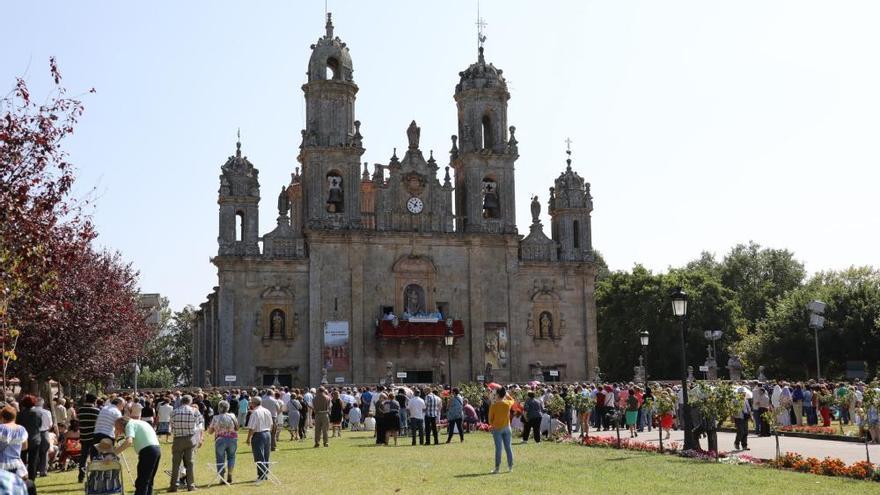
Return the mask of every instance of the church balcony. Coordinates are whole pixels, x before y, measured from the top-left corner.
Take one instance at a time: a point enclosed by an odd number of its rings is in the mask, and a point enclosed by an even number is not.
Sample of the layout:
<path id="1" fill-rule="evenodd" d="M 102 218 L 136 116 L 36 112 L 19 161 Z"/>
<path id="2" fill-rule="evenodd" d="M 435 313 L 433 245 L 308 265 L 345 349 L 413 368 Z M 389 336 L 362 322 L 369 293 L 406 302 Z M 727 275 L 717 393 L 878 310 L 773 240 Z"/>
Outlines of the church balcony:
<path id="1" fill-rule="evenodd" d="M 442 339 L 446 336 L 447 330 L 445 321 L 429 322 L 412 322 L 404 320 L 398 320 L 396 326 L 392 320 L 379 320 L 377 327 L 377 337 L 389 339 L 410 339 L 431 338 Z M 464 337 L 464 327 L 461 320 L 454 320 L 452 325 L 453 335 L 456 338 Z"/>

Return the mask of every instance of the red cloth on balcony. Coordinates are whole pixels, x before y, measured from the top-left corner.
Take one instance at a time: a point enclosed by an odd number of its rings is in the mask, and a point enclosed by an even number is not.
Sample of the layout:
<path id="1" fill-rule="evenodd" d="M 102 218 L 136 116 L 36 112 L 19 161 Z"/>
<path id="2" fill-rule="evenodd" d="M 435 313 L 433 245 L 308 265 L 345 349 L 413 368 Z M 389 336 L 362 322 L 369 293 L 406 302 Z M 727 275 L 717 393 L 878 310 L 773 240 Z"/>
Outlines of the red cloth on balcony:
<path id="1" fill-rule="evenodd" d="M 381 320 L 377 329 L 377 336 L 381 338 L 442 338 L 446 337 L 447 329 L 445 321 L 439 321 L 435 323 L 411 323 L 401 319 L 396 329 L 390 320 Z M 456 338 L 460 338 L 464 336 L 464 330 L 463 323 L 459 320 L 453 320 L 453 334 Z"/>

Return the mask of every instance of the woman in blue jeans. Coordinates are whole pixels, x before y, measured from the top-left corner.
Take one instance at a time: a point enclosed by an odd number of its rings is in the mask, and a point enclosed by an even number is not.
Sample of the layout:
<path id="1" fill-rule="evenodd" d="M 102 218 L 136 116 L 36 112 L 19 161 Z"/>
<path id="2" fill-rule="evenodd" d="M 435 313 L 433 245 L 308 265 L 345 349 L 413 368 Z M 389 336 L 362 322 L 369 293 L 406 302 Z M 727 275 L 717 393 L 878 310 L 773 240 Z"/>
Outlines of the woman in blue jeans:
<path id="1" fill-rule="evenodd" d="M 512 397 L 508 396 L 505 387 L 499 387 L 496 391 L 496 399 L 489 409 L 489 422 L 492 427 L 492 431 L 495 447 L 495 466 L 491 474 L 498 474 L 500 466 L 502 445 L 506 453 L 508 466 L 508 472 L 512 471 L 513 463 L 513 456 L 511 446 L 510 409 L 514 403 Z"/>
<path id="2" fill-rule="evenodd" d="M 233 414 L 229 413 L 229 403 L 222 399 L 218 404 L 217 413 L 214 417 L 207 431 L 215 435 L 215 450 L 217 471 L 222 476 L 225 470 L 227 482 L 232 484 L 232 472 L 234 468 L 237 448 L 238 434 L 239 425 L 236 416 Z"/>

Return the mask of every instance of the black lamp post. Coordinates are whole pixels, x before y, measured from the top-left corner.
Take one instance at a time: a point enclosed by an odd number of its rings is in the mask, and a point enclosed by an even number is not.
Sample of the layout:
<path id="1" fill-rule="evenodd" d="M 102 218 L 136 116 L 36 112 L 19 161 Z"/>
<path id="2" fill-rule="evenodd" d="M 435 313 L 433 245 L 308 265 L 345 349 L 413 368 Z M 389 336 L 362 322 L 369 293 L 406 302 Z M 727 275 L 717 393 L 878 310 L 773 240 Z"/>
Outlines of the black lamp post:
<path id="1" fill-rule="evenodd" d="M 643 357 L 642 368 L 643 378 L 646 385 L 648 380 L 647 367 L 647 347 L 649 344 L 649 332 L 646 330 L 642 330 L 639 335 L 642 348 L 642 353 Z"/>
<path id="2" fill-rule="evenodd" d="M 682 412 L 683 416 L 684 440 L 684 450 L 695 449 L 695 444 L 693 434 L 692 419 L 689 406 L 688 394 L 687 367 L 686 348 L 685 339 L 687 323 L 687 306 L 688 298 L 686 293 L 678 286 L 671 295 L 673 312 L 674 316 L 679 318 L 681 326 L 681 354 L 682 352 L 681 367 L 682 397 L 683 405 Z"/>
<path id="3" fill-rule="evenodd" d="M 454 343 L 453 320 L 452 318 L 447 318 L 446 323 L 447 331 L 445 337 L 445 344 L 447 348 L 448 354 L 448 373 L 447 378 L 449 383 L 451 389 L 453 383 L 451 373 L 452 366 L 451 359 L 452 359 L 451 354 Z"/>

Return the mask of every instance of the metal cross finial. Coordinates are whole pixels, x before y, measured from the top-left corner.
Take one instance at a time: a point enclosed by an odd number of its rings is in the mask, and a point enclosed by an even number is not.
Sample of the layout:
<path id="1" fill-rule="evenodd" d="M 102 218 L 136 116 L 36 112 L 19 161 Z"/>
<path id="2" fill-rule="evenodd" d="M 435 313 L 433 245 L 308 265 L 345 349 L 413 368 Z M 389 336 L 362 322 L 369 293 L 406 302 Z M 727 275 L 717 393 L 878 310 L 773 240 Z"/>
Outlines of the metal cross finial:
<path id="1" fill-rule="evenodd" d="M 573 142 L 570 138 L 566 138 L 564 142 L 566 143 L 566 152 L 570 157 L 571 153 L 571 143 Z"/>
<path id="2" fill-rule="evenodd" d="M 484 35 L 483 30 L 487 25 L 485 21 L 480 15 L 480 6 L 478 0 L 478 5 L 477 20 L 476 25 L 478 28 L 478 48 L 482 48 L 483 44 L 486 40 L 486 36 Z"/>

